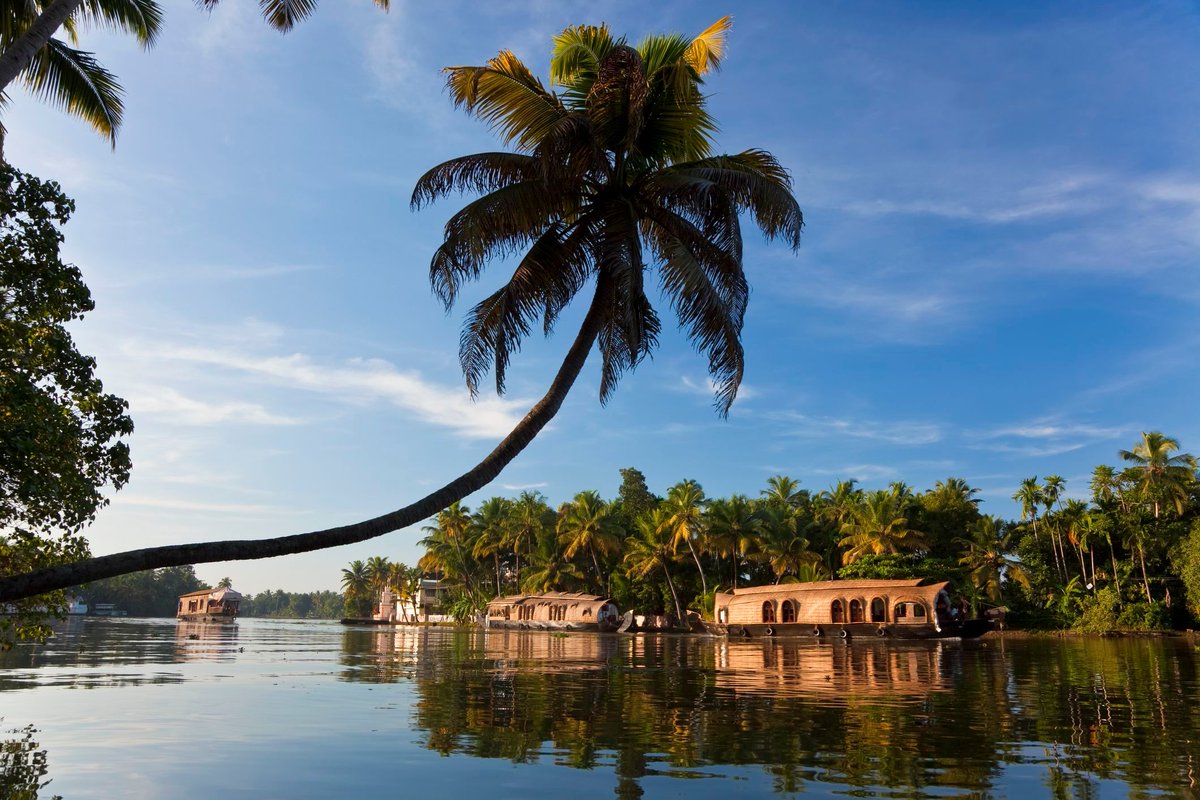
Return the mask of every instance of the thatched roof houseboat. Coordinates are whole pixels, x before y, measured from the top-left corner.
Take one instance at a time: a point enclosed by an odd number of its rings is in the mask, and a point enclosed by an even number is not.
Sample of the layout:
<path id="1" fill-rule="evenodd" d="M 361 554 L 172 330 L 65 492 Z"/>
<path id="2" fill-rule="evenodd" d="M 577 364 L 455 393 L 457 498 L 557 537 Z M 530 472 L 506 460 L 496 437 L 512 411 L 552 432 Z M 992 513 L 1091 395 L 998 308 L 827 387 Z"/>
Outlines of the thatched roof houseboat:
<path id="1" fill-rule="evenodd" d="M 593 630 L 608 631 L 615 630 L 621 620 L 616 604 L 607 597 L 583 593 L 557 592 L 499 597 L 489 602 L 487 609 L 487 623 L 488 627 L 560 630 Z"/>
<path id="2" fill-rule="evenodd" d="M 179 596 L 176 619 L 201 622 L 229 622 L 235 620 L 238 614 L 242 595 L 231 588 L 219 588 L 215 589 L 204 589 Z"/>
<path id="3" fill-rule="evenodd" d="M 716 632 L 732 636 L 796 636 L 849 638 L 854 636 L 890 637 L 913 639 L 950 638 L 976 638 L 991 629 L 991 622 L 983 619 L 968 619 L 965 605 L 950 596 L 948 582 L 927 582 L 923 579 L 902 580 L 842 580 L 785 584 L 739 588 L 730 593 L 718 593 L 715 598 Z"/>

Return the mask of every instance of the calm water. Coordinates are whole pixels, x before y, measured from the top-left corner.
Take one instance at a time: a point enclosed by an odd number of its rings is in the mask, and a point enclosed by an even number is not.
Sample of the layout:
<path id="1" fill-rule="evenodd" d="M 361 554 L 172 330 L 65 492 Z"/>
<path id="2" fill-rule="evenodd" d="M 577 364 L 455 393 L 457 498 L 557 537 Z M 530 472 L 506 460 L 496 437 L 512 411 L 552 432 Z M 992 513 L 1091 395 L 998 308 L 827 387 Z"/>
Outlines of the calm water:
<path id="1" fill-rule="evenodd" d="M 48 645 L 21 647 L 0 657 L 0 726 L 18 761 L 44 757 L 51 781 L 41 798 L 322 798 L 403 796 L 505 798 L 679 797 L 710 798 L 789 796 L 1196 797 L 1200 792 L 1200 652 L 1190 639 L 991 640 L 901 646 L 894 643 L 729 642 L 698 638 L 405 629 L 348 629 L 331 623 L 242 620 L 235 626 L 202 626 L 155 620 L 75 620 Z"/>

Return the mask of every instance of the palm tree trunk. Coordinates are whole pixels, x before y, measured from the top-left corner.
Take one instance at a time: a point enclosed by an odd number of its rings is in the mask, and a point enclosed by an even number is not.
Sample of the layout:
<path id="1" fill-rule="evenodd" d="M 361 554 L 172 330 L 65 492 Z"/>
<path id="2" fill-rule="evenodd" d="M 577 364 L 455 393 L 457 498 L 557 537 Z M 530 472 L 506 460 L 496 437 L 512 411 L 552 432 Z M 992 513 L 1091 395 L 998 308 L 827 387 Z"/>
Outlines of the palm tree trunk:
<path id="1" fill-rule="evenodd" d="M 1118 594 L 1119 599 L 1121 595 L 1121 589 L 1119 581 L 1118 564 L 1115 554 L 1115 549 L 1110 536 L 1109 540 L 1110 548 L 1110 555 L 1113 567 L 1113 577 Z"/>
<path id="2" fill-rule="evenodd" d="M 502 595 L 500 575 L 500 568 L 499 564 L 498 551 L 493 553 L 495 564 L 497 594 L 497 598 Z"/>
<path id="3" fill-rule="evenodd" d="M 666 578 L 673 600 L 676 612 L 676 616 L 677 624 L 682 624 L 684 619 L 677 594 L 670 576 L 665 559 L 663 565 L 664 574 Z"/>
<path id="4" fill-rule="evenodd" d="M 702 583 L 702 591 L 705 598 L 707 598 L 707 587 L 705 575 L 697 553 L 692 544 L 689 537 L 687 544 L 696 564 Z"/>
<path id="5" fill-rule="evenodd" d="M 0 92 L 4 91 L 8 86 L 31 62 L 35 54 L 45 46 L 56 32 L 76 10 L 81 4 L 82 0 L 57 0 L 49 5 L 20 37 L 0 55 Z"/>
<path id="6" fill-rule="evenodd" d="M 1149 603 L 1153 602 L 1149 585 L 1144 555 L 1144 546 L 1139 542 L 1138 549 L 1139 559 L 1144 582 L 1144 588 L 1148 604 Z"/>
<path id="7" fill-rule="evenodd" d="M 375 518 L 348 525 L 312 532 L 258 540 L 227 540 L 146 548 L 98 557 L 0 578 L 0 602 L 7 602 L 122 574 L 165 567 L 224 561 L 260 559 L 307 552 L 365 541 L 417 523 L 490 483 L 533 439 L 556 414 L 583 367 L 598 335 L 610 294 L 610 281 L 602 272 L 594 297 L 579 331 L 547 392 L 503 440 L 473 468 L 432 493 L 409 505 Z"/>

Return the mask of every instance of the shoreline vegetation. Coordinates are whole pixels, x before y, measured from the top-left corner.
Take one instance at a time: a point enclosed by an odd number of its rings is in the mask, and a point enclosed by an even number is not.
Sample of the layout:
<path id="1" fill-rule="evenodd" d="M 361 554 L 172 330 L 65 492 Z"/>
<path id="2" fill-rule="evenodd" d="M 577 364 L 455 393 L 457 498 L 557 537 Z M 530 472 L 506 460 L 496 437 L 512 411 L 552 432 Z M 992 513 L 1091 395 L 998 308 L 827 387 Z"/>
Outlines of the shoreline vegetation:
<path id="1" fill-rule="evenodd" d="M 248 596 L 244 616 L 287 618 L 369 618 L 382 589 L 391 588 L 399 604 L 412 603 L 423 579 L 439 579 L 445 593 L 442 612 L 462 623 L 475 617 L 495 595 L 555 591 L 587 591 L 612 597 L 621 609 L 682 619 L 690 612 L 710 620 L 714 593 L 742 586 L 830 579 L 922 577 L 949 581 L 975 612 L 993 606 L 1007 609 L 1003 636 L 1179 632 L 1200 628 L 1200 492 L 1195 459 L 1162 433 L 1149 432 L 1130 450 L 1117 453 L 1124 466 L 1097 465 L 1086 489 L 1089 499 L 1057 475 L 1023 480 L 1013 497 L 1022 507 L 1021 519 L 1005 520 L 979 512 L 978 490 L 960 478 L 948 478 L 921 492 L 900 481 L 882 490 L 867 490 L 848 480 L 812 493 L 787 476 L 772 476 L 757 496 L 708 497 L 697 481 L 681 480 L 661 496 L 652 493 L 639 469 L 624 468 L 618 496 L 606 501 L 594 489 L 580 492 L 554 510 L 538 491 L 485 499 L 474 511 L 458 502 L 441 511 L 424 529 L 424 553 L 414 567 L 381 556 L 355 561 L 341 570 L 342 593 L 268 591 Z M 116 603 L 133 614 L 172 615 L 176 595 L 202 586 L 190 566 L 115 577 L 78 590 L 87 600 Z M 155 595 L 164 608 L 154 613 L 147 605 Z"/>
<path id="2" fill-rule="evenodd" d="M 1097 465 L 1086 487 L 1069 486 L 1059 475 L 1023 479 L 1013 497 L 1022 510 L 1020 519 L 1006 520 L 979 512 L 978 489 L 953 476 L 922 492 L 900 481 L 874 491 L 845 480 L 813 493 L 788 476 L 772 476 L 757 496 L 708 497 L 696 480 L 681 480 L 661 496 L 652 493 L 639 469 L 623 469 L 618 497 L 605 501 L 596 490 L 583 490 L 554 510 L 539 492 L 485 499 L 473 510 L 458 502 L 443 510 L 424 530 L 424 554 L 414 568 L 379 557 L 353 563 L 341 571 L 347 616 L 369 616 L 371 605 L 386 585 L 405 603 L 423 577 L 438 578 L 447 588 L 444 612 L 462 621 L 472 618 L 495 595 L 580 590 L 611 596 L 623 610 L 685 618 L 689 611 L 711 620 L 714 593 L 746 586 L 831 579 L 914 578 L 949 580 L 975 611 L 998 606 L 1006 610 L 1005 631 L 1143 632 L 1196 629 L 1200 612 L 1200 491 L 1196 457 L 1181 451 L 1179 442 L 1159 432 L 1145 432 L 1132 449 L 1117 452 L 1120 466 Z"/>

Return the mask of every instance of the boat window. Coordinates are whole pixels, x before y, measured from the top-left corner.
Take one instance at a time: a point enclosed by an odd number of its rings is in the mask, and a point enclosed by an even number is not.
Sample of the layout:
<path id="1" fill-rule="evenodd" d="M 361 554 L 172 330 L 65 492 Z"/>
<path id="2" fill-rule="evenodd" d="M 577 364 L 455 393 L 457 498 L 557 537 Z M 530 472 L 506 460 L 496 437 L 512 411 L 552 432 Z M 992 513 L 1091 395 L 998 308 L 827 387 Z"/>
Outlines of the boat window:
<path id="1" fill-rule="evenodd" d="M 874 623 L 886 622 L 886 607 L 883 598 L 876 597 L 871 602 L 871 621 Z"/>
<path id="2" fill-rule="evenodd" d="M 833 600 L 831 607 L 831 616 L 833 624 L 840 624 L 844 622 L 844 612 L 842 602 L 839 600 Z"/>
<path id="3" fill-rule="evenodd" d="M 776 622 L 774 604 L 770 601 L 764 601 L 762 608 L 762 621 L 765 623 L 772 623 Z"/>
<path id="4" fill-rule="evenodd" d="M 781 614 L 781 621 L 784 623 L 792 623 L 796 622 L 797 612 L 796 605 L 790 600 L 785 600 L 782 605 Z"/>
<path id="5" fill-rule="evenodd" d="M 926 615 L 926 611 L 924 606 L 918 602 L 913 605 L 913 616 L 917 618 L 924 618 Z"/>
<path id="6" fill-rule="evenodd" d="M 586 618 L 591 616 L 591 609 L 584 609 L 582 613 L 582 617 Z"/>
<path id="7" fill-rule="evenodd" d="M 907 617 L 907 604 L 903 603 L 897 603 L 894 608 L 894 619 L 898 620 Z"/>
<path id="8" fill-rule="evenodd" d="M 850 601 L 850 622 L 852 623 L 864 621 L 864 611 L 862 602 L 856 599 Z"/>

